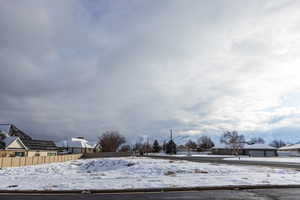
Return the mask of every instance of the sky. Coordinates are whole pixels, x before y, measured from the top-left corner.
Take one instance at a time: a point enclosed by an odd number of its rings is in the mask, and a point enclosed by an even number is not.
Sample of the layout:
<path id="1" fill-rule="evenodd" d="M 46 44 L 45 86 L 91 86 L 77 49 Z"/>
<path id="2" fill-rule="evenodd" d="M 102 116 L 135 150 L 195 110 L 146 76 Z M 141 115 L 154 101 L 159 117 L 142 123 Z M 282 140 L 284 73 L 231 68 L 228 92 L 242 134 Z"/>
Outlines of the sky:
<path id="1" fill-rule="evenodd" d="M 12 123 L 36 138 L 59 140 L 75 136 L 84 136 L 93 141 L 106 130 L 117 130 L 129 139 L 139 136 L 167 137 L 170 129 L 177 135 L 206 135 L 217 136 L 228 130 L 235 130 L 250 137 L 261 136 L 269 140 L 276 138 L 292 141 L 300 140 L 300 56 L 300 1 L 287 0 L 243 1 L 224 0 L 209 1 L 187 0 L 166 0 L 162 1 L 142 0 L 125 0 L 121 1 L 99 0 L 82 1 L 76 0 L 47 0 L 7 1 L 2 0 L 0 9 L 0 123 Z"/>

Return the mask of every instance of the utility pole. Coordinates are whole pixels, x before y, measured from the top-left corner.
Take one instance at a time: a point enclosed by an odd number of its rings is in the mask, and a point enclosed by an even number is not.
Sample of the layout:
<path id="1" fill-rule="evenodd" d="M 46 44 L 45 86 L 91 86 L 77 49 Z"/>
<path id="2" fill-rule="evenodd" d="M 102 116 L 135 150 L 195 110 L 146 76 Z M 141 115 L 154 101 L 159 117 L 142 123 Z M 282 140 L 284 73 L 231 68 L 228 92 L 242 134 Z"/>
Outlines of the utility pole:
<path id="1" fill-rule="evenodd" d="M 172 129 L 170 129 L 170 139 L 172 142 L 173 137 L 172 139 Z"/>
<path id="2" fill-rule="evenodd" d="M 149 153 L 149 137 L 147 135 L 147 156 Z"/>

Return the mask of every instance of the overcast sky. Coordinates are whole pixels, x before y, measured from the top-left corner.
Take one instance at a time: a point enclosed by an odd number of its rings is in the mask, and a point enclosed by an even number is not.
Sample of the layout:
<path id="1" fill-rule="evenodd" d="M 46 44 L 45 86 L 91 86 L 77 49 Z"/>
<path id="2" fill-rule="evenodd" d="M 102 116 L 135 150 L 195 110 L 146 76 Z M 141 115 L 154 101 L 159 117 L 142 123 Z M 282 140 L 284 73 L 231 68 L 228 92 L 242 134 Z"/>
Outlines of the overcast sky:
<path id="1" fill-rule="evenodd" d="M 217 135 L 226 130 L 236 130 L 241 133 L 277 137 L 285 137 L 291 140 L 300 140 L 300 1 L 271 0 L 259 1 L 225 1 L 171 0 L 157 1 L 149 0 L 95 1 L 58 0 L 44 1 L 40 0 L 30 1 L 2 0 L 0 9 L 0 123 L 12 123 L 38 138 L 49 138 L 57 140 L 73 136 L 84 136 L 94 141 L 105 130 L 114 129 L 128 137 L 143 135 L 162 136 L 167 135 L 170 128 L 174 129 L 175 134 L 204 134 Z"/>

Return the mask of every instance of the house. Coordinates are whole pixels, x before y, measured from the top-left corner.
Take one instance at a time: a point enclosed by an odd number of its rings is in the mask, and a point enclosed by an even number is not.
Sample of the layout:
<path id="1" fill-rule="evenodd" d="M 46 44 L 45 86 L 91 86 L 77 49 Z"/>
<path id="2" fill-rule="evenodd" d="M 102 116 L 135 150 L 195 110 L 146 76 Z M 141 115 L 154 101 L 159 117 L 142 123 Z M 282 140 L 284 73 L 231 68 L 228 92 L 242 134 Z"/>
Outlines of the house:
<path id="1" fill-rule="evenodd" d="M 39 140 L 33 139 L 28 135 L 19 129 L 15 126 L 11 124 L 0 124 L 0 130 L 1 134 L 4 139 L 1 141 L 3 145 L 1 150 L 0 148 L 0 157 L 15 156 L 25 156 L 29 157 L 38 156 L 52 156 L 57 155 L 57 148 L 54 142 L 53 141 L 43 140 Z"/>
<path id="2" fill-rule="evenodd" d="M 93 144 L 88 141 L 82 137 L 75 137 L 69 139 L 56 142 L 57 147 L 59 147 L 60 151 L 65 151 L 69 153 L 93 153 L 96 146 L 96 144 Z"/>
<path id="3" fill-rule="evenodd" d="M 239 150 L 238 154 L 241 155 L 247 155 L 253 157 L 270 157 L 277 156 L 277 148 L 275 148 L 265 144 L 256 144 L 248 145 L 250 144 L 246 144 Z M 221 155 L 233 155 L 234 153 L 232 148 L 224 144 L 216 144 L 212 149 L 212 154 Z"/>
<path id="4" fill-rule="evenodd" d="M 278 151 L 280 155 L 291 156 L 300 156 L 300 144 L 294 144 L 292 145 L 287 145 L 282 147 L 278 149 Z"/>
<path id="5" fill-rule="evenodd" d="M 27 148 L 20 139 L 19 137 L 12 136 L 5 138 L 2 142 L 4 143 L 4 147 L 3 150 L 0 151 L 0 157 L 5 157 L 10 156 L 8 157 L 17 156 L 25 156 Z"/>

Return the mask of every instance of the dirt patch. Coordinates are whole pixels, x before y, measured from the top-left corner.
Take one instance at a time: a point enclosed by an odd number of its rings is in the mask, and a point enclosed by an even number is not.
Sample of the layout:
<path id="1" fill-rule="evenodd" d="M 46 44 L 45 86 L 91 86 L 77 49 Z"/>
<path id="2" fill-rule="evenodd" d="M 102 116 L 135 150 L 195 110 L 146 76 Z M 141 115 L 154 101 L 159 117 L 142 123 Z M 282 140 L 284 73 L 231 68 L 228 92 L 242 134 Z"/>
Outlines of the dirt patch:
<path id="1" fill-rule="evenodd" d="M 136 164 L 131 162 L 126 165 L 127 167 L 134 166 Z"/>
<path id="2" fill-rule="evenodd" d="M 172 171 L 168 171 L 164 173 L 164 175 L 169 176 L 176 176 L 176 173 Z"/>
<path id="3" fill-rule="evenodd" d="M 208 174 L 208 171 L 197 169 L 196 170 L 195 168 L 194 173 L 199 173 Z"/>

